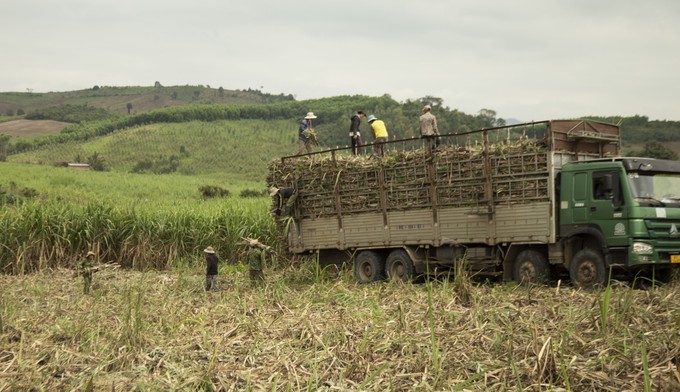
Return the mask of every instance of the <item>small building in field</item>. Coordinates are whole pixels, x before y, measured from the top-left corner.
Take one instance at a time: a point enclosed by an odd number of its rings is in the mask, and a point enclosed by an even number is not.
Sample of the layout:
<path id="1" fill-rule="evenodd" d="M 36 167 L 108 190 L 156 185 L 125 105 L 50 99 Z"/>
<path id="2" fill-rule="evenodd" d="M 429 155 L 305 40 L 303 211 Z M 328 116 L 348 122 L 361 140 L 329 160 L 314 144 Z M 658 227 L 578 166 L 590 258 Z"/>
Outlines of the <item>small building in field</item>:
<path id="1" fill-rule="evenodd" d="M 90 170 L 90 168 L 89 164 L 85 163 L 68 163 L 68 167 L 69 169 L 78 170 L 86 170 L 84 171 Z"/>

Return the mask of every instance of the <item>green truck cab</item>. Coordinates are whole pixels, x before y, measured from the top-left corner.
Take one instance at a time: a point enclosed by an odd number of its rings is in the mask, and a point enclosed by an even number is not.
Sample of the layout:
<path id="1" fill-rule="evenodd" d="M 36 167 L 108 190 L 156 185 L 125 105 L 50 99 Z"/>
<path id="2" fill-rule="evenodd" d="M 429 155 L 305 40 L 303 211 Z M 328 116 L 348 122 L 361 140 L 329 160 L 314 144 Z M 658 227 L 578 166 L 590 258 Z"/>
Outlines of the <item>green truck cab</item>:
<path id="1" fill-rule="evenodd" d="M 568 163 L 563 166 L 559 177 L 559 235 L 572 280 L 583 286 L 605 283 L 610 267 L 619 267 L 628 273 L 649 272 L 658 280 L 667 280 L 670 276 L 672 265 L 680 265 L 680 162 L 645 158 L 612 158 Z"/>

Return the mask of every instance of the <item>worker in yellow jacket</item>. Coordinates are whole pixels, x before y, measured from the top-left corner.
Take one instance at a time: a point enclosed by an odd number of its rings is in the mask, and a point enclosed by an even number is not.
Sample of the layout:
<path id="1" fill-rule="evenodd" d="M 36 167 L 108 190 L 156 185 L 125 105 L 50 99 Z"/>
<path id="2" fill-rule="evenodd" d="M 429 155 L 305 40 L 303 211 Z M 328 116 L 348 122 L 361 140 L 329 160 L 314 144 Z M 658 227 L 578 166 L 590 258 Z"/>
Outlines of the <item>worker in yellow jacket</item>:
<path id="1" fill-rule="evenodd" d="M 388 137 L 388 133 L 385 125 L 383 121 L 378 119 L 373 115 L 368 115 L 368 121 L 371 126 L 373 132 L 374 138 L 374 154 L 378 156 L 383 156 L 385 152 L 385 144 Z"/>

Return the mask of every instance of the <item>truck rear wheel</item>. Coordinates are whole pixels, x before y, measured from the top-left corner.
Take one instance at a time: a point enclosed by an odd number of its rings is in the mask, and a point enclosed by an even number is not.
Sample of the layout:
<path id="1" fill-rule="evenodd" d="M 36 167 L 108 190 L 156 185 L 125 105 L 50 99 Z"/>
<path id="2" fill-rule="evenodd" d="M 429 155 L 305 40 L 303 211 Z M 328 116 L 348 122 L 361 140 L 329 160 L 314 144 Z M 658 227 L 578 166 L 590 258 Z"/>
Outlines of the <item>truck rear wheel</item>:
<path id="1" fill-rule="evenodd" d="M 415 276 L 415 269 L 412 261 L 408 254 L 404 251 L 399 249 L 391 252 L 388 257 L 386 263 L 386 272 L 388 280 L 394 281 L 411 282 Z"/>
<path id="2" fill-rule="evenodd" d="M 354 260 L 354 266 L 355 278 L 358 283 L 369 283 L 379 281 L 384 279 L 384 262 L 381 256 L 377 252 L 371 251 L 361 251 Z"/>
<path id="3" fill-rule="evenodd" d="M 602 257 L 599 252 L 588 249 L 583 249 L 576 253 L 571 262 L 569 270 L 571 282 L 577 287 L 582 288 L 591 289 L 605 284 L 607 280 L 606 270 Z"/>
<path id="4" fill-rule="evenodd" d="M 516 282 L 523 285 L 536 284 L 541 284 L 546 282 L 549 276 L 550 268 L 545 255 L 535 250 L 528 249 L 519 253 L 514 262 L 513 269 L 513 277 Z"/>

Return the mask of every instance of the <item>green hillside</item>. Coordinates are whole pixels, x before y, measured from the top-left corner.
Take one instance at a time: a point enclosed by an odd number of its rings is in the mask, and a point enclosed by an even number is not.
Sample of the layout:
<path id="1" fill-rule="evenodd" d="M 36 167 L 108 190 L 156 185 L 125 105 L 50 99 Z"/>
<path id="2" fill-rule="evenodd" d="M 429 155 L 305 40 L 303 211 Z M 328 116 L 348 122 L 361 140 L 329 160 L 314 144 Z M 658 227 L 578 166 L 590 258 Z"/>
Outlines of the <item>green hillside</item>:
<path id="1" fill-rule="evenodd" d="M 269 121 L 257 120 L 221 120 L 211 122 L 192 121 L 188 122 L 143 125 L 82 141 L 76 140 L 63 143 L 48 144 L 39 149 L 8 156 L 9 162 L 51 165 L 60 162 L 84 162 L 86 158 L 96 153 L 104 160 L 106 168 L 118 172 L 130 172 L 142 161 L 158 162 L 177 161 L 176 173 L 191 175 L 211 173 L 231 173 L 237 178 L 264 180 L 267 163 L 274 157 L 295 153 L 297 132 L 296 125 L 284 120 Z"/>

